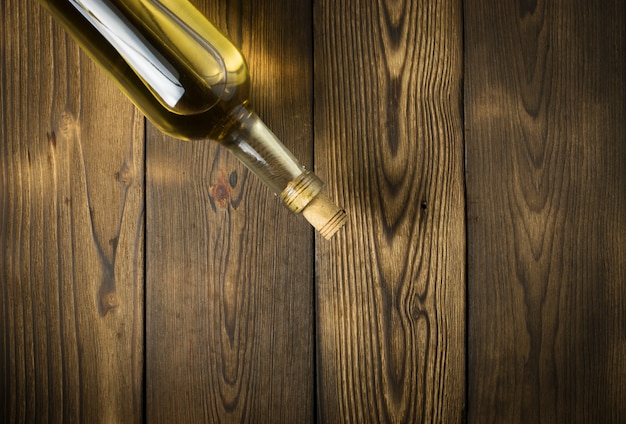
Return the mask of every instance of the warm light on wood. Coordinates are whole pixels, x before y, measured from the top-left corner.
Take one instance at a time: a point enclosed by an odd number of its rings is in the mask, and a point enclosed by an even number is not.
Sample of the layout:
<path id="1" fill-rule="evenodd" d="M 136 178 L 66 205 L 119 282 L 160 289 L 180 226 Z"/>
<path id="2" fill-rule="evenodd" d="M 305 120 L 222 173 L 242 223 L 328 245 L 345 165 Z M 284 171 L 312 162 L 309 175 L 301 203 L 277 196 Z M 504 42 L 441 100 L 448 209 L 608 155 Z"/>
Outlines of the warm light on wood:
<path id="1" fill-rule="evenodd" d="M 231 37 L 248 60 L 252 78 L 251 105 L 302 164 L 268 189 L 240 161 L 273 158 L 272 154 L 236 156 L 223 144 L 201 141 L 179 142 L 160 131 L 138 111 L 35 1 L 6 0 L 0 8 L 0 372 L 0 423 L 446 423 L 626 423 L 626 3 L 622 0 L 518 0 L 192 0 L 197 7 Z M 185 0 L 45 0 L 59 4 L 182 7 Z M 266 129 L 244 114 L 239 130 L 266 137 Z M 327 188 L 305 169 L 313 169 L 331 186 Z M 304 218 L 314 225 L 329 242 L 316 235 Z M 150 18 L 148 7 L 132 19 Z"/>

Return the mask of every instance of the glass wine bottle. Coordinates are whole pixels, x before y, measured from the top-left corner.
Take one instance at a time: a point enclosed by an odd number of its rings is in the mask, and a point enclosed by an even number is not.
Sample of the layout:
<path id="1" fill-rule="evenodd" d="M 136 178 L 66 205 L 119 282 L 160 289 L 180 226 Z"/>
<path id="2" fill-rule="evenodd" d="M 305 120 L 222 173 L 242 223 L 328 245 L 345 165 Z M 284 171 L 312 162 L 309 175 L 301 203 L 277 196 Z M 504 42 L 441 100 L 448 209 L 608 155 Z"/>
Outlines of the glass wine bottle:
<path id="1" fill-rule="evenodd" d="M 233 43 L 187 0 L 39 0 L 91 57 L 98 63 L 151 122 L 164 133 L 183 140 L 212 139 L 223 145 L 237 157 L 271 189 L 288 209 L 297 214 L 301 213 L 324 237 L 329 238 L 344 225 L 346 218 L 345 212 L 334 204 L 323 191 L 323 182 L 314 174 L 304 169 L 292 154 L 265 125 L 249 106 L 249 74 L 245 59 Z"/>

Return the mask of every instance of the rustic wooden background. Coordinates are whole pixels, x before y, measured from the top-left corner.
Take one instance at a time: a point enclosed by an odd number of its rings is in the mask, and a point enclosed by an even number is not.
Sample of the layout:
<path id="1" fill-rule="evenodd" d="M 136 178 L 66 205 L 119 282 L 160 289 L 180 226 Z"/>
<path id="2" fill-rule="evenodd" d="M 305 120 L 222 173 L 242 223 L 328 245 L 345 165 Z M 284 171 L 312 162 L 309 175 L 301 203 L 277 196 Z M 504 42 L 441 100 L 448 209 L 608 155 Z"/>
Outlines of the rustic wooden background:
<path id="1" fill-rule="evenodd" d="M 348 228 L 329 243 L 317 237 L 303 220 L 290 215 L 254 176 L 215 143 L 174 141 L 155 131 L 34 0 L 3 0 L 0 6 L 0 82 L 0 422 L 392 422 L 495 423 L 626 422 L 626 9 L 623 1 L 465 0 L 195 0 L 195 4 L 232 37 L 248 58 L 253 78 L 252 100 L 258 112 L 301 160 L 328 182 L 330 193 L 349 210 Z"/>

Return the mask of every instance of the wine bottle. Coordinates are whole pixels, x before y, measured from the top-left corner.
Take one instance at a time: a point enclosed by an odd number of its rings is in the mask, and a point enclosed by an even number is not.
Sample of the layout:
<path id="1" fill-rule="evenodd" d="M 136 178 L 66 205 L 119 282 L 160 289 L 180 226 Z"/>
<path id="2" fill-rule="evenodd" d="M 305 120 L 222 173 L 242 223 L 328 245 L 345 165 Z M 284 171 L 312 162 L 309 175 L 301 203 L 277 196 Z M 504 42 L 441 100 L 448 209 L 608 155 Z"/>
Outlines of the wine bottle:
<path id="1" fill-rule="evenodd" d="M 164 133 L 182 140 L 212 139 L 223 145 L 237 157 L 277 195 L 288 209 L 297 214 L 301 213 L 324 237 L 331 238 L 346 222 L 346 213 L 334 204 L 323 191 L 323 183 L 315 174 L 306 170 L 251 109 L 249 102 L 249 74 L 246 62 L 240 51 L 205 16 L 186 0 L 39 0 L 88 54 L 111 78 L 152 123 Z"/>

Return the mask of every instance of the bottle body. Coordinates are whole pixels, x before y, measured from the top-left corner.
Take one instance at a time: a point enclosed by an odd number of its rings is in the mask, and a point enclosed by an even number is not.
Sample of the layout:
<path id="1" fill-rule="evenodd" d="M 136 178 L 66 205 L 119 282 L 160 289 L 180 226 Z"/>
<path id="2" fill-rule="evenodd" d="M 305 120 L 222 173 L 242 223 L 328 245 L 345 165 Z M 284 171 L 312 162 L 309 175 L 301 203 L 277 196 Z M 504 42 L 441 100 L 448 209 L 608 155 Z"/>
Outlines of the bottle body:
<path id="1" fill-rule="evenodd" d="M 117 0 L 40 0 L 89 55 L 99 64 L 142 112 L 163 132 L 174 137 L 187 140 L 208 138 L 217 139 L 232 107 L 248 102 L 249 82 L 247 65 L 243 57 L 229 41 L 187 1 Z"/>
<path id="2" fill-rule="evenodd" d="M 295 208 L 288 205 L 304 203 L 284 200 L 301 194 L 293 191 L 294 181 L 304 175 L 310 175 L 303 180 L 319 181 L 311 174 L 306 172 L 294 157 L 252 111 L 249 105 L 249 77 L 247 64 L 240 51 L 187 0 L 39 0 L 114 81 L 155 126 L 168 135 L 185 140 L 212 139 L 226 146 L 296 213 L 302 212 L 302 207 Z M 321 190 L 321 182 L 304 186 L 301 198 L 314 199 Z M 327 213 L 342 217 L 340 227 L 345 219 L 343 211 L 336 207 Z"/>

